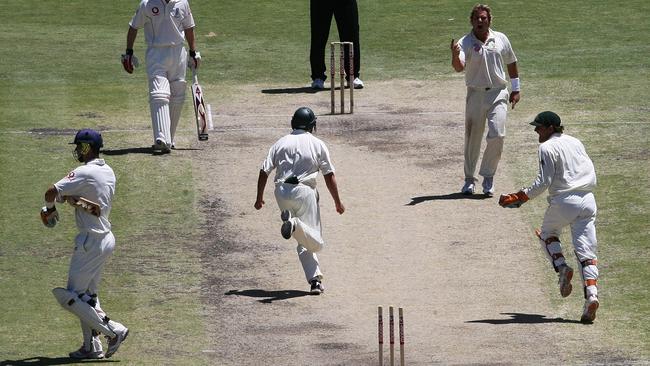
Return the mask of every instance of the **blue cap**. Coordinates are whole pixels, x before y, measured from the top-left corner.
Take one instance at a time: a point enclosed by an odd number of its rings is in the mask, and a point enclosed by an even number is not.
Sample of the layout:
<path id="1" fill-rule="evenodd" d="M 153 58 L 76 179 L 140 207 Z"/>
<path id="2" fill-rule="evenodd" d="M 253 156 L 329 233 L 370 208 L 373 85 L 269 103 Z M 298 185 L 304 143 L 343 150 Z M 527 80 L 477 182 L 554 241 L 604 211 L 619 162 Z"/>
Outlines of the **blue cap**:
<path id="1" fill-rule="evenodd" d="M 100 133 L 92 129 L 83 129 L 79 130 L 75 136 L 74 141 L 69 144 L 89 143 L 93 147 L 97 149 L 103 147 L 103 139 Z"/>

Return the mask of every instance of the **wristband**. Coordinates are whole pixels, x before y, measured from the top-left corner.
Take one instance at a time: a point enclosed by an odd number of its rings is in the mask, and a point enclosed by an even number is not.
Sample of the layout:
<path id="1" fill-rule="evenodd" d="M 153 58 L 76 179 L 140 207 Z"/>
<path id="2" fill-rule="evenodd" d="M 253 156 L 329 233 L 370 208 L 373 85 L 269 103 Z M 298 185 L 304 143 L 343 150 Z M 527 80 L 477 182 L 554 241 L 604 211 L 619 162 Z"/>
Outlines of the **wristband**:
<path id="1" fill-rule="evenodd" d="M 196 55 L 196 51 L 194 50 L 190 50 L 189 52 L 189 56 L 191 57 L 195 57 Z"/>
<path id="2" fill-rule="evenodd" d="M 517 76 L 517 78 L 512 78 L 511 81 L 511 91 L 514 92 L 519 92 L 520 90 L 520 80 Z"/>
<path id="3" fill-rule="evenodd" d="M 47 202 L 46 200 L 45 205 L 48 210 L 51 210 L 54 206 L 55 208 L 55 202 Z"/>
<path id="4" fill-rule="evenodd" d="M 133 55 L 133 49 L 127 48 L 126 51 L 126 55 Z"/>

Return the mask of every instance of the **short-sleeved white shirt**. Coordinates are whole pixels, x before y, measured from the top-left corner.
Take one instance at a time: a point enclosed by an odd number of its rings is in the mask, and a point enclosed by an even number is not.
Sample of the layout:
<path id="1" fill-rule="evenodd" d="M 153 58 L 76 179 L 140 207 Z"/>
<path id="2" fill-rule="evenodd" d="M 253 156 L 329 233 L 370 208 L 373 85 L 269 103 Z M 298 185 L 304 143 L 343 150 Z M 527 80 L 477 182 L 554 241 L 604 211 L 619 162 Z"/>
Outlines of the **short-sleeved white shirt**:
<path id="1" fill-rule="evenodd" d="M 109 217 L 112 205 L 112 201 L 115 190 L 116 178 L 112 169 L 105 163 L 104 159 L 94 159 L 79 167 L 70 172 L 67 176 L 58 181 L 54 185 L 58 192 L 59 197 L 65 196 L 82 197 L 99 204 L 101 211 L 100 217 L 94 216 L 81 209 L 75 209 L 76 224 L 80 232 L 84 232 L 105 233 L 110 232 L 111 228 Z"/>
<path id="2" fill-rule="evenodd" d="M 532 186 L 524 189 L 525 193 L 531 198 L 538 196 L 548 187 L 549 197 L 572 191 L 581 192 L 591 192 L 596 187 L 597 181 L 594 166 L 583 145 L 578 139 L 568 135 L 556 133 L 539 146 L 539 173 Z"/>
<path id="3" fill-rule="evenodd" d="M 314 136 L 310 133 L 300 129 L 295 129 L 292 133 L 281 138 L 271 147 L 265 160 L 263 161 L 261 169 L 268 175 L 273 169 L 277 169 L 275 179 L 276 184 L 284 182 L 288 178 L 294 176 L 302 183 L 312 187 L 316 187 L 316 178 L 320 170 L 324 176 L 335 171 L 334 167 L 330 159 L 329 152 L 324 142 Z"/>
<path id="4" fill-rule="evenodd" d="M 135 14 L 129 24 L 132 28 L 137 29 L 144 28 L 145 36 L 145 41 L 148 46 L 158 47 L 179 46 L 184 44 L 184 30 L 195 27 L 194 20 L 187 0 L 170 0 L 168 4 L 163 0 L 142 0 Z"/>
<path id="5" fill-rule="evenodd" d="M 475 37 L 473 32 L 468 33 L 459 40 L 460 50 L 459 58 L 465 64 L 465 82 L 468 87 L 483 88 L 496 88 L 505 87 L 507 83 L 507 69 L 506 65 L 516 62 L 517 60 L 509 40 L 505 34 L 494 31 L 490 29 L 485 43 Z"/>

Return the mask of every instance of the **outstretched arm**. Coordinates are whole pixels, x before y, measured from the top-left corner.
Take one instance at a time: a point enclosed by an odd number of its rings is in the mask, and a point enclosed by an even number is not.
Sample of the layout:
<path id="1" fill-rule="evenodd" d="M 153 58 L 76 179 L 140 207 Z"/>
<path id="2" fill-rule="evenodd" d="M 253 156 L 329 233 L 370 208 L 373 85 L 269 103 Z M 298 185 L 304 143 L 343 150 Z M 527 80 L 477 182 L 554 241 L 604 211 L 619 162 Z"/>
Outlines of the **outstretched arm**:
<path id="1" fill-rule="evenodd" d="M 340 214 L 344 213 L 345 208 L 341 202 L 339 197 L 337 184 L 334 173 L 330 173 L 326 175 L 325 174 L 324 178 L 328 189 L 335 203 L 336 211 Z"/>
<path id="2" fill-rule="evenodd" d="M 265 203 L 263 199 L 264 190 L 267 182 L 268 176 L 263 170 L 260 170 L 258 179 L 257 188 L 257 197 L 254 206 L 257 210 L 261 209 Z"/>

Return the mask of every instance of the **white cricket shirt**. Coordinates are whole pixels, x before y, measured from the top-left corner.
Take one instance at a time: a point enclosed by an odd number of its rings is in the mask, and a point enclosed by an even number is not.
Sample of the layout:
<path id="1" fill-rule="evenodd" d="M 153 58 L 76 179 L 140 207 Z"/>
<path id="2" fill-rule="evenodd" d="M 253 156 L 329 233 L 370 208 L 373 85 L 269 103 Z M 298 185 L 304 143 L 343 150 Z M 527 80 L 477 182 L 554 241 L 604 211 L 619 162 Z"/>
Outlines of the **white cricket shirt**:
<path id="1" fill-rule="evenodd" d="M 113 197 L 115 190 L 116 179 L 113 170 L 105 163 L 104 159 L 94 159 L 79 167 L 70 172 L 67 176 L 58 181 L 54 185 L 58 192 L 58 197 L 67 196 L 82 197 L 99 204 L 101 211 L 100 217 L 96 217 L 79 208 L 75 209 L 76 224 L 80 232 L 108 233 L 111 229 L 111 225 L 108 218 L 111 210 Z"/>
<path id="2" fill-rule="evenodd" d="M 135 29 L 140 29 L 144 27 L 145 37 L 145 41 L 148 46 L 158 47 L 179 46 L 184 44 L 184 30 L 195 27 L 194 20 L 187 0 L 170 0 L 168 4 L 163 0 L 142 0 L 138 8 L 129 25 Z"/>
<path id="3" fill-rule="evenodd" d="M 531 199 L 539 195 L 548 187 L 549 197 L 570 191 L 591 192 L 596 187 L 597 181 L 594 166 L 583 145 L 578 139 L 565 134 L 555 133 L 546 141 L 539 146 L 539 173 L 532 186 L 523 190 Z"/>
<path id="4" fill-rule="evenodd" d="M 320 170 L 324 176 L 335 171 L 334 167 L 330 159 L 329 152 L 324 142 L 304 130 L 296 129 L 292 133 L 281 138 L 271 147 L 265 160 L 263 161 L 261 169 L 268 175 L 273 169 L 277 169 L 275 179 L 276 184 L 281 183 L 286 179 L 293 176 L 297 177 L 300 183 L 316 188 L 316 178 Z"/>
<path id="5" fill-rule="evenodd" d="M 509 40 L 504 33 L 494 31 L 490 29 L 485 43 L 476 38 L 473 32 L 468 33 L 459 40 L 460 50 L 459 58 L 465 64 L 465 82 L 468 87 L 481 88 L 498 88 L 505 87 L 507 83 L 507 65 L 517 61 Z"/>

